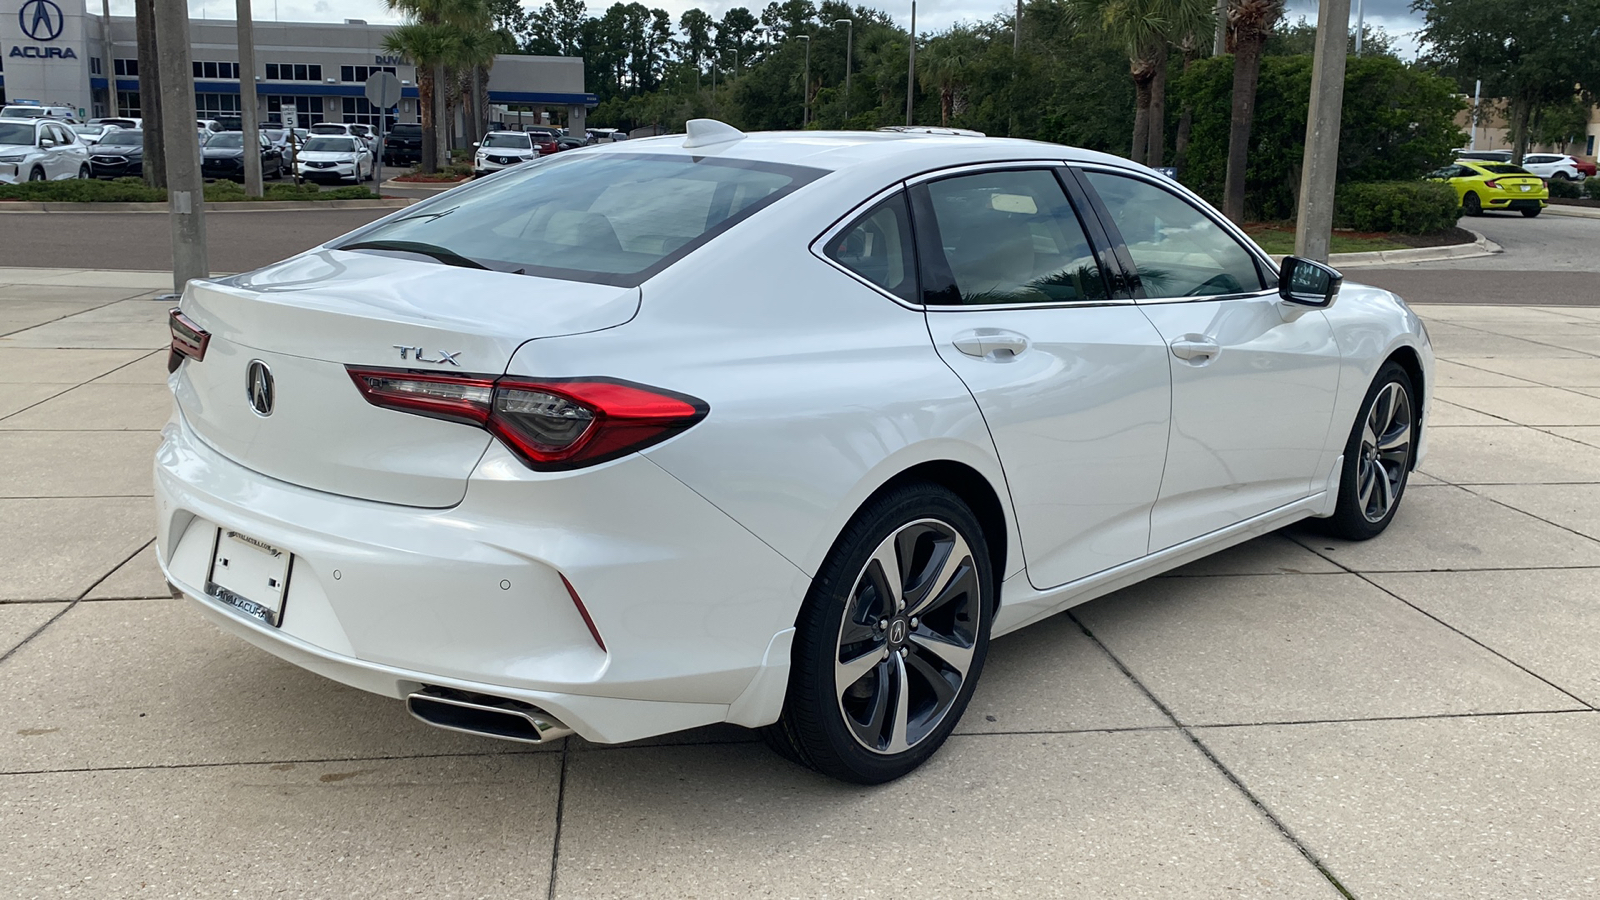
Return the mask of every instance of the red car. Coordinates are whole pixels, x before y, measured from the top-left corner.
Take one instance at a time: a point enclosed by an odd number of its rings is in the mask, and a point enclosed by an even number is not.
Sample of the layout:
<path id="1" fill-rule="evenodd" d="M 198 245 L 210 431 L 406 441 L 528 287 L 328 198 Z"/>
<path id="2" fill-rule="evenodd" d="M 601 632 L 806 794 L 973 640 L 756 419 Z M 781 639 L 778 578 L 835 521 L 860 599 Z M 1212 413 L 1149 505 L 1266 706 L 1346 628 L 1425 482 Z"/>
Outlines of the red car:
<path id="1" fill-rule="evenodd" d="M 1597 174 L 1597 166 L 1596 162 L 1574 157 L 1578 171 L 1586 177 L 1595 177 Z"/>

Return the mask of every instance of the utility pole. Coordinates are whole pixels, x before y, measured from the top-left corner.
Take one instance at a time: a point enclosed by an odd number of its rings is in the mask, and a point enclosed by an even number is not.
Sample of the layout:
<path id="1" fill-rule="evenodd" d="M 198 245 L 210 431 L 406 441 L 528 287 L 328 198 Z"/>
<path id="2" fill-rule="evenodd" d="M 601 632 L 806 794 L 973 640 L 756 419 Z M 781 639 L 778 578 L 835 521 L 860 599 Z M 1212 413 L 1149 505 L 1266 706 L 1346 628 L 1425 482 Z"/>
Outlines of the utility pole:
<path id="1" fill-rule="evenodd" d="M 1350 9 L 1350 0 L 1321 0 L 1318 21 L 1295 239 L 1295 255 L 1323 262 L 1328 260 L 1335 193 Z"/>
<path id="2" fill-rule="evenodd" d="M 243 158 L 246 195 L 254 197 L 263 197 L 263 178 L 259 131 L 258 97 L 255 82 L 255 65 L 251 0 L 236 0 L 237 38 L 243 141 Z"/>
<path id="3" fill-rule="evenodd" d="M 135 0 L 136 16 L 136 60 L 140 114 L 144 134 L 142 172 L 147 185 L 154 188 L 166 188 L 165 141 L 162 128 L 163 120 L 160 98 L 162 81 L 159 63 L 160 56 L 155 4 L 154 0 Z M 185 70 L 183 83 L 190 84 L 192 77 L 192 70 Z M 194 122 L 188 125 L 190 138 L 194 138 Z M 186 23 L 181 35 L 187 40 L 188 31 Z"/>
<path id="4" fill-rule="evenodd" d="M 189 20 L 186 0 L 154 0 L 154 18 L 157 31 L 166 36 L 159 63 L 162 88 L 160 97 L 142 97 L 142 104 L 153 104 L 160 108 L 166 153 L 166 168 L 173 249 L 175 291 L 181 294 L 190 279 L 209 277 L 204 216 L 204 203 L 199 144 L 196 135 L 195 95 L 193 91 Z"/>
<path id="5" fill-rule="evenodd" d="M 803 104 L 802 128 L 810 124 L 810 99 L 809 56 L 811 39 L 810 35 L 796 35 L 795 39 L 805 41 L 805 58 L 802 94 Z"/>
<path id="6" fill-rule="evenodd" d="M 853 51 L 853 19 L 845 18 L 836 20 L 833 24 L 847 24 L 847 51 L 845 63 L 845 82 L 844 113 L 845 127 L 848 127 L 851 75 Z"/>
<path id="7" fill-rule="evenodd" d="M 1216 25 L 1214 35 L 1213 56 L 1220 56 L 1225 54 L 1227 49 L 1226 42 L 1228 30 L 1228 14 L 1229 0 L 1217 0 L 1215 13 L 1216 17 Z"/>
<path id="8" fill-rule="evenodd" d="M 1020 43 L 1020 26 L 1022 15 L 1022 0 L 1017 0 L 1015 16 L 1013 26 L 1013 55 L 1012 59 L 1013 71 L 1011 79 L 1012 89 L 1012 96 L 1008 104 L 1010 108 L 1009 112 L 1007 132 L 1008 137 L 1015 135 L 1016 110 L 1017 99 L 1015 95 L 1016 73 L 1015 68 L 1019 59 Z"/>
<path id="9" fill-rule="evenodd" d="M 1475 81 L 1475 88 L 1472 111 L 1471 128 L 1469 143 L 1469 150 L 1475 150 L 1477 134 L 1479 129 L 1479 121 L 1478 116 L 1481 97 L 1481 78 Z"/>
<path id="10" fill-rule="evenodd" d="M 910 40 L 907 85 L 906 116 L 906 125 L 910 127 L 913 123 L 913 103 L 915 76 L 916 50 L 917 33 L 916 28 L 916 4 L 914 0 L 911 5 Z"/>
<path id="11" fill-rule="evenodd" d="M 101 58 L 103 71 L 107 82 L 107 102 L 105 116 L 110 117 L 119 116 L 117 82 L 114 69 L 114 57 L 109 5 L 109 0 L 102 0 L 102 38 L 103 42 Z"/>

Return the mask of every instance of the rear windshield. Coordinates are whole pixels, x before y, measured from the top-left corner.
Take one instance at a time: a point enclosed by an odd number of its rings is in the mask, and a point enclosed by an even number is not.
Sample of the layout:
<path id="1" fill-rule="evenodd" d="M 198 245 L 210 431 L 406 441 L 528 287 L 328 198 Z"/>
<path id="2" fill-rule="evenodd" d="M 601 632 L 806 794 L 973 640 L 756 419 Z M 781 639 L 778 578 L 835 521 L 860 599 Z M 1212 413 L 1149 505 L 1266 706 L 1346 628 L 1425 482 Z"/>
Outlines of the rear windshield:
<path id="1" fill-rule="evenodd" d="M 391 136 L 417 136 L 421 134 L 421 125 L 413 124 L 400 123 L 393 126 L 389 132 Z"/>
<path id="2" fill-rule="evenodd" d="M 825 173 L 817 169 L 735 160 L 636 154 L 563 154 L 521 166 L 413 208 L 409 214 L 356 233 L 345 244 L 385 242 L 428 248 L 430 252 L 458 256 L 494 270 L 630 287 L 636 286 L 728 228 Z"/>
<path id="3" fill-rule="evenodd" d="M 1530 175 L 1531 173 L 1520 167 L 1507 164 L 1483 164 L 1479 167 L 1490 174 L 1503 175 Z"/>

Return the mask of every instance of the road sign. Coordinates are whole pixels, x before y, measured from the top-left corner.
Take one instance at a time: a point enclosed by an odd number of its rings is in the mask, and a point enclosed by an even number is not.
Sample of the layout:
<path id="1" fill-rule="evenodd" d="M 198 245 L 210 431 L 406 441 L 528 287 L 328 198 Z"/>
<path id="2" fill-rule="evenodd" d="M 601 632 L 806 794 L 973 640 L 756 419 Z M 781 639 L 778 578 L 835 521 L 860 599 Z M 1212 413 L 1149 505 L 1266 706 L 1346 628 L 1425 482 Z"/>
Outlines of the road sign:
<path id="1" fill-rule="evenodd" d="M 401 98 L 401 81 L 393 74 L 381 71 L 371 75 L 365 82 L 365 98 L 382 112 L 397 106 Z"/>

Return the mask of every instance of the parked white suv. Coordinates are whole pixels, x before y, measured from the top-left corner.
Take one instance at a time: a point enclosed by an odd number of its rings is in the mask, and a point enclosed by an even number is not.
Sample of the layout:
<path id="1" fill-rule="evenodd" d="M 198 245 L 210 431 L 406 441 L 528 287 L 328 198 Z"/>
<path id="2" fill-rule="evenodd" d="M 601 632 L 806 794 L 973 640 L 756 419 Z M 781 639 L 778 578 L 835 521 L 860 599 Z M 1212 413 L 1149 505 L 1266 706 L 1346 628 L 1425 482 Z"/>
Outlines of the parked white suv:
<path id="1" fill-rule="evenodd" d="M 369 152 L 376 152 L 376 136 L 369 127 L 358 123 L 317 123 L 310 127 L 310 135 L 347 136 L 358 138 L 366 147 Z"/>
<path id="2" fill-rule="evenodd" d="M 1547 180 L 1551 179 L 1581 181 L 1586 177 L 1579 169 L 1577 160 L 1567 154 L 1525 154 L 1522 166 L 1529 172 Z"/>
<path id="3" fill-rule="evenodd" d="M 475 143 L 474 174 L 480 177 L 502 169 L 538 158 L 540 154 L 528 133 L 506 131 L 487 133 L 481 142 Z"/>
<path id="4" fill-rule="evenodd" d="M 15 104 L 5 106 L 0 112 L 0 118 L 48 118 L 71 123 L 76 121 L 74 111 L 71 107 L 57 106 L 47 106 L 31 104 Z"/>
<path id="5" fill-rule="evenodd" d="M 0 118 L 0 183 L 16 183 L 26 181 L 60 180 L 90 177 L 88 147 L 62 122 L 45 118 L 9 118 Z"/>

